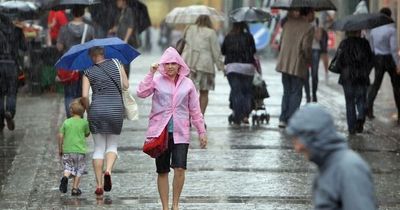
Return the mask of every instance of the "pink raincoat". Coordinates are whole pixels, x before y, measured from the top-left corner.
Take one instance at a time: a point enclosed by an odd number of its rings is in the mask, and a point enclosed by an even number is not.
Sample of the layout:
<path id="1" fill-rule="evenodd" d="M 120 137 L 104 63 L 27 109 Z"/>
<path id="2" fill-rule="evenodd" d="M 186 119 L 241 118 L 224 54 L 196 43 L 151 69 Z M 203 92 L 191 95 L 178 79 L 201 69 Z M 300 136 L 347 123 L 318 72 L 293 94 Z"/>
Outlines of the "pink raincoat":
<path id="1" fill-rule="evenodd" d="M 174 48 L 170 47 L 164 52 L 161 58 L 159 67 L 158 69 L 161 75 L 154 76 L 150 71 L 140 83 L 137 90 L 137 96 L 141 98 L 145 98 L 152 95 L 152 107 L 149 119 L 148 129 L 146 133 L 147 138 L 159 136 L 170 120 L 173 116 L 174 130 L 173 134 L 175 144 L 190 142 L 190 118 L 192 119 L 192 123 L 197 129 L 200 136 L 204 136 L 206 134 L 203 117 L 199 103 L 199 97 L 191 79 L 187 78 L 187 76 L 190 72 L 190 70 L 182 58 Z M 178 78 L 176 84 L 167 76 L 164 67 L 165 63 L 176 63 L 180 65 L 178 73 Z"/>

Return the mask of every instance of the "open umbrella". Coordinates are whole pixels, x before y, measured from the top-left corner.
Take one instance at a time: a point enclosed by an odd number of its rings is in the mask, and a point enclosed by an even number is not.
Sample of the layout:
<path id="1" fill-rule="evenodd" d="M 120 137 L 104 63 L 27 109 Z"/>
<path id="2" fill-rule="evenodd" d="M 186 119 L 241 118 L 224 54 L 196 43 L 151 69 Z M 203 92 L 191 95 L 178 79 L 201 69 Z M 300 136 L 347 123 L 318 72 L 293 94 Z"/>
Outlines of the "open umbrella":
<path id="1" fill-rule="evenodd" d="M 229 16 L 232 22 L 262 22 L 269 21 L 271 17 L 271 15 L 267 12 L 261 9 L 253 7 L 243 7 L 241 8 L 236 9 L 232 11 L 231 11 Z"/>
<path id="2" fill-rule="evenodd" d="M 88 53 L 89 49 L 97 46 L 104 47 L 105 54 L 105 58 L 109 59 L 114 58 L 119 60 L 124 64 L 128 64 L 141 54 L 132 47 L 121 40 L 121 39 L 113 37 L 114 38 L 96 39 L 92 40 L 83 44 L 79 44 L 72 47 L 59 59 L 55 65 L 56 69 L 75 70 L 84 70 L 92 66 L 93 63 Z"/>
<path id="3" fill-rule="evenodd" d="M 61 10 L 70 9 L 74 7 L 75 6 L 88 6 L 101 3 L 101 1 L 99 0 L 59 0 L 59 2 L 53 7 L 51 8 L 54 10 Z"/>
<path id="4" fill-rule="evenodd" d="M 349 31 L 356 31 L 366 29 L 371 29 L 379 26 L 388 24 L 393 23 L 393 20 L 385 15 L 381 14 L 358 14 L 354 15 L 350 15 L 343 18 L 334 22 L 331 27 L 332 30 Z"/>
<path id="5" fill-rule="evenodd" d="M 336 6 L 329 0 L 276 0 L 274 4 L 270 7 L 273 9 L 281 9 L 288 10 L 292 9 L 308 7 L 312 8 L 316 11 L 331 10 L 336 10 Z"/>
<path id="6" fill-rule="evenodd" d="M 179 24 L 191 24 L 195 23 L 195 22 L 200 15 L 206 15 L 210 16 L 210 18 L 218 21 L 222 21 L 225 19 L 223 14 L 215 9 L 216 8 L 209 7 L 202 5 L 191 5 L 193 6 L 183 7 L 178 7 L 174 8 L 171 12 L 167 14 L 166 19 L 166 23 Z"/>
<path id="7" fill-rule="evenodd" d="M 39 17 L 39 5 L 35 3 L 31 2 L 21 1 L 6 1 L 8 2 L 4 2 L 0 3 L 0 13 L 1 13 L 12 19 L 16 18 L 24 20 L 33 19 L 35 19 Z"/>

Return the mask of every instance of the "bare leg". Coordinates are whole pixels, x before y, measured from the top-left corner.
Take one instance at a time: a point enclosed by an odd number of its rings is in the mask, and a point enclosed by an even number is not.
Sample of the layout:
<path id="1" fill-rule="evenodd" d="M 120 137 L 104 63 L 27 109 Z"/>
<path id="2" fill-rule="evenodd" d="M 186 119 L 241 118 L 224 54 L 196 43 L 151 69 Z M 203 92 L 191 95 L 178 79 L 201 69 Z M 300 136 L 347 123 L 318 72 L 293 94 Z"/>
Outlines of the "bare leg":
<path id="1" fill-rule="evenodd" d="M 158 181 L 157 179 L 158 189 L 159 193 L 163 208 L 163 210 L 168 210 L 169 206 L 169 186 L 168 177 L 168 173 L 160 173 L 162 174 L 158 174 Z"/>
<path id="2" fill-rule="evenodd" d="M 178 210 L 179 208 L 179 201 L 180 197 L 183 187 L 185 179 L 185 170 L 181 168 L 175 168 L 174 170 L 173 189 L 173 210 Z"/>
<path id="3" fill-rule="evenodd" d="M 204 115 L 207 107 L 208 105 L 208 95 L 209 91 L 207 90 L 200 90 L 200 106 L 202 114 Z"/>
<path id="4" fill-rule="evenodd" d="M 110 152 L 106 153 L 106 169 L 105 171 L 110 173 L 110 176 L 114 165 L 117 158 L 117 155 L 113 152 Z"/>
<path id="5" fill-rule="evenodd" d="M 78 189 L 80 184 L 80 177 L 75 176 L 73 179 L 73 187 L 74 189 Z"/>
<path id="6" fill-rule="evenodd" d="M 72 173 L 68 172 L 64 171 L 63 176 L 67 177 L 68 178 L 71 174 Z"/>
<path id="7" fill-rule="evenodd" d="M 93 159 L 93 166 L 95 174 L 96 180 L 96 185 L 97 183 L 96 187 L 99 188 L 103 188 L 103 182 L 102 184 L 103 178 L 102 180 L 103 166 L 104 160 L 102 159 Z"/>

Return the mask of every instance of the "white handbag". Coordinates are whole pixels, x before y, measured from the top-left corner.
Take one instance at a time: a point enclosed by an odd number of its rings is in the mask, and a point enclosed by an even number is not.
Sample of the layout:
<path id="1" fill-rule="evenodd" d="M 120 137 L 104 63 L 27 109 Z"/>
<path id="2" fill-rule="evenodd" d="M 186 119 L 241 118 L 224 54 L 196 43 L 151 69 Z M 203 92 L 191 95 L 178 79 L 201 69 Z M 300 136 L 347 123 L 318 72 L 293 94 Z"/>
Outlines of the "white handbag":
<path id="1" fill-rule="evenodd" d="M 126 91 L 123 87 L 122 76 L 121 70 L 122 72 L 122 67 L 119 61 L 112 59 L 113 61 L 117 66 L 119 71 L 121 84 L 121 90 L 122 90 L 121 94 L 123 102 L 125 115 L 128 120 L 138 120 L 139 118 L 138 106 L 135 99 L 134 98 L 129 92 L 129 89 L 126 89 Z"/>

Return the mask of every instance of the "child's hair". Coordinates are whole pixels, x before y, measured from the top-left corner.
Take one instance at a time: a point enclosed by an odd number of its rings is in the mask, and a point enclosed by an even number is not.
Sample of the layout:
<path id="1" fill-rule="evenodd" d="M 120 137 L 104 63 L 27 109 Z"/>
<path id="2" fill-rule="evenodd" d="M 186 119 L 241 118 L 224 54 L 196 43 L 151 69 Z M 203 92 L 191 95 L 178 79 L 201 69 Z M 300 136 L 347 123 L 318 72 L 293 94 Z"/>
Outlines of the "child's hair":
<path id="1" fill-rule="evenodd" d="M 85 111 L 85 109 L 81 100 L 81 98 L 77 98 L 75 99 L 70 103 L 69 107 L 71 111 L 71 114 L 76 115 L 83 116 L 83 115 Z"/>

